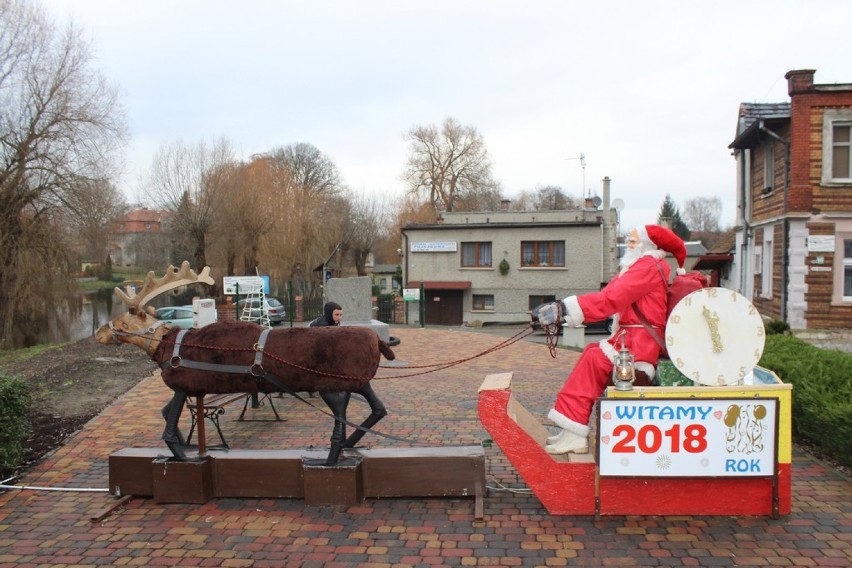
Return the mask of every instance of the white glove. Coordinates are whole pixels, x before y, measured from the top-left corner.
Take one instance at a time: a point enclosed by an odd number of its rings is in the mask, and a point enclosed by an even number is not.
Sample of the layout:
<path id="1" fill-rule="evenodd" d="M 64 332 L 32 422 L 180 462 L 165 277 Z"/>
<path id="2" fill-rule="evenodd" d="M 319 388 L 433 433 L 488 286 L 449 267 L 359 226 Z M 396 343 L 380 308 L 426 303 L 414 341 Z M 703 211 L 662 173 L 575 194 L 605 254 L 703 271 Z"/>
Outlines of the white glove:
<path id="1" fill-rule="evenodd" d="M 563 323 L 563 316 L 565 312 L 564 304 L 560 301 L 540 305 L 537 309 L 538 311 L 537 315 L 538 321 L 542 326 L 546 325 L 559 324 Z"/>

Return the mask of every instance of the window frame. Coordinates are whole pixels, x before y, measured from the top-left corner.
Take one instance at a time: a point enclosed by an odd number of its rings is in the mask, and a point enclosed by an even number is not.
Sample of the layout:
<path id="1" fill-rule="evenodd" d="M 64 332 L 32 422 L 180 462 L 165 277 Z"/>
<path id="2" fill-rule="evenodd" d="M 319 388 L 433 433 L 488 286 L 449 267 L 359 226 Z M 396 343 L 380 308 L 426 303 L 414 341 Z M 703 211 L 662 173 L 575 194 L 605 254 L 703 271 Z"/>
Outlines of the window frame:
<path id="1" fill-rule="evenodd" d="M 469 269 L 478 268 L 484 268 L 489 269 L 493 267 L 493 245 L 492 241 L 469 241 L 465 242 L 461 242 L 460 267 Z M 473 264 L 465 264 L 466 256 L 466 248 L 472 244 L 474 247 L 474 259 Z M 488 260 L 487 264 L 483 262 L 482 255 L 483 245 L 487 245 L 488 249 Z"/>
<path id="2" fill-rule="evenodd" d="M 840 244 L 839 253 L 842 260 L 838 263 L 841 267 L 839 291 L 839 296 L 842 302 L 852 302 L 852 286 L 850 286 L 849 294 L 846 293 L 846 282 L 847 274 L 852 281 L 852 235 L 848 236 L 839 236 Z M 850 246 L 850 254 L 846 256 L 846 248 L 847 242 Z"/>
<path id="3" fill-rule="evenodd" d="M 775 139 L 770 139 L 768 144 L 764 146 L 763 159 L 764 157 L 764 175 L 762 193 L 765 195 L 772 193 L 775 185 Z"/>
<path id="4" fill-rule="evenodd" d="M 472 306 L 471 311 L 486 312 L 491 312 L 495 311 L 495 307 L 494 294 L 472 294 Z M 483 299 L 481 307 L 477 307 L 477 299 Z M 490 308 L 488 305 L 488 299 L 490 299 Z"/>
<path id="5" fill-rule="evenodd" d="M 543 304 L 555 302 L 557 297 L 553 294 L 549 295 L 540 295 L 528 295 L 528 303 L 529 311 L 531 311 L 536 307 Z M 534 304 L 534 298 L 536 299 Z"/>
<path id="6" fill-rule="evenodd" d="M 520 242 L 520 260 L 521 268 L 565 268 L 566 264 L 566 249 L 565 240 L 525 240 Z M 549 263 L 540 263 L 540 258 L 539 247 L 545 243 L 548 247 L 548 253 Z M 525 246 L 532 245 L 532 254 L 534 259 L 534 263 L 527 263 L 525 260 Z M 554 260 L 557 254 L 556 246 L 561 244 L 561 263 L 556 263 Z"/>
<path id="7" fill-rule="evenodd" d="M 822 147 L 822 164 L 821 181 L 823 185 L 852 185 L 852 109 L 826 109 L 823 114 Z M 838 144 L 834 140 L 834 127 L 850 127 L 850 140 L 843 143 L 849 153 L 847 157 L 849 170 L 848 177 L 834 177 L 834 151 Z"/>
<path id="8" fill-rule="evenodd" d="M 766 298 L 772 298 L 773 260 L 773 238 L 764 238 L 762 246 L 762 262 L 761 297 Z"/>

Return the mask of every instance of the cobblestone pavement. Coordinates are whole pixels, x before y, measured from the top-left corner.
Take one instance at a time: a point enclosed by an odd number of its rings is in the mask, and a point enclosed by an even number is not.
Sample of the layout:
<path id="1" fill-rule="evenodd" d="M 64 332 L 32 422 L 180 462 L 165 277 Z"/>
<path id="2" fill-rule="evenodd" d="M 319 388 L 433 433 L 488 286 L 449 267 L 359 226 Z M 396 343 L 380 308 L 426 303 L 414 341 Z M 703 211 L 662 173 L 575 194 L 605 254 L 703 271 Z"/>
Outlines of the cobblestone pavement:
<path id="1" fill-rule="evenodd" d="M 116 497 L 104 492 L 17 490 L 0 495 L 0 567 L 59 566 L 290 566 L 295 567 L 492 566 L 852 566 L 852 481 L 800 450 L 794 454 L 792 514 L 779 519 L 759 517 L 643 516 L 593 518 L 548 515 L 496 446 L 485 448 L 488 489 L 484 520 L 475 520 L 473 499 L 380 499 L 349 507 L 306 507 L 301 500 L 217 499 L 202 505 L 161 505 L 150 499 L 132 499 L 102 520 L 91 521 L 116 503 Z M 391 413 L 376 429 L 397 436 L 417 440 L 418 445 L 474 445 L 489 437 L 477 418 L 477 390 L 487 373 L 514 371 L 513 391 L 526 408 L 542 420 L 578 353 L 560 350 L 554 360 L 542 343 L 525 340 L 438 372 L 413 376 L 416 370 L 383 367 L 373 385 Z M 104 489 L 108 486 L 108 455 L 126 447 L 162 447 L 159 410 L 171 394 L 157 376 L 147 377 L 20 481 L 28 486 Z M 329 418 L 290 397 L 275 400 L 287 422 L 235 422 L 239 411 L 222 416 L 224 432 L 233 448 L 326 448 L 331 426 Z M 495 347 L 507 337 L 454 329 L 399 328 L 391 330 L 402 342 L 395 350 L 399 360 L 414 366 L 466 359 Z M 399 441 L 368 435 L 363 441 L 373 447 L 402 446 Z M 349 417 L 356 420 L 367 413 L 364 403 L 352 402 Z M 250 411 L 265 419 L 269 408 Z"/>

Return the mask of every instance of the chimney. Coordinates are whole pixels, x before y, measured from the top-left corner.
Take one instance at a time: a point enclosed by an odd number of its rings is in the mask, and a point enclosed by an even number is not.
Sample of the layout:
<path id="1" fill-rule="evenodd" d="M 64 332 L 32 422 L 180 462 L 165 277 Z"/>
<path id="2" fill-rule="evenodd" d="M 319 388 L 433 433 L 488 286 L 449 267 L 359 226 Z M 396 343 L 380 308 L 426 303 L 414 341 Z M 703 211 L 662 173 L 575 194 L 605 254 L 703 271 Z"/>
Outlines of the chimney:
<path id="1" fill-rule="evenodd" d="M 603 181 L 603 211 L 610 211 L 610 185 L 611 179 L 607 176 L 605 176 L 602 181 Z"/>
<path id="2" fill-rule="evenodd" d="M 785 74 L 785 77 L 788 81 L 788 94 L 791 96 L 808 92 L 813 86 L 813 79 L 815 72 L 815 70 L 804 69 L 806 70 L 792 70 Z"/>
<path id="3" fill-rule="evenodd" d="M 595 209 L 595 208 L 592 197 L 586 197 L 584 200 L 584 208 L 587 209 Z"/>
<path id="4" fill-rule="evenodd" d="M 508 211 L 511 200 L 507 199 L 503 199 L 500 203 L 500 210 L 503 211 Z"/>

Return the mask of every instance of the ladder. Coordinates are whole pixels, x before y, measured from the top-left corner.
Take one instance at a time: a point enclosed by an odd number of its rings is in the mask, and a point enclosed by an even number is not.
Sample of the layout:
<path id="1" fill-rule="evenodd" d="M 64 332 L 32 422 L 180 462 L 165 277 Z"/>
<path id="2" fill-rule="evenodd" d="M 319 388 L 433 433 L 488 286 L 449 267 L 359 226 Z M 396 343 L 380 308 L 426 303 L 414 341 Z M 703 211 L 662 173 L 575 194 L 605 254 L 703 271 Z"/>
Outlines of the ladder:
<path id="1" fill-rule="evenodd" d="M 266 299 L 262 283 L 247 289 L 247 293 L 239 319 L 240 321 L 253 322 L 267 328 L 271 328 L 271 324 L 268 312 Z"/>

